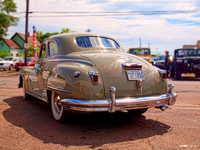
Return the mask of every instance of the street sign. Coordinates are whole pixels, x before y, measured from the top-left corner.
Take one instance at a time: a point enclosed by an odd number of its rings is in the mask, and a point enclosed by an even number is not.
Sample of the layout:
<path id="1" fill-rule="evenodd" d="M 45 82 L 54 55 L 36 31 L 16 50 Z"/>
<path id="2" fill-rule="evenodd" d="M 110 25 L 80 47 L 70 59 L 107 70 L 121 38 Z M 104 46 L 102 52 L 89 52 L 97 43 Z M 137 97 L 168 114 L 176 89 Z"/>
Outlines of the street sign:
<path id="1" fill-rule="evenodd" d="M 25 49 L 28 49 L 29 48 L 29 44 L 28 43 L 24 43 L 24 45 L 23 45 Z"/>

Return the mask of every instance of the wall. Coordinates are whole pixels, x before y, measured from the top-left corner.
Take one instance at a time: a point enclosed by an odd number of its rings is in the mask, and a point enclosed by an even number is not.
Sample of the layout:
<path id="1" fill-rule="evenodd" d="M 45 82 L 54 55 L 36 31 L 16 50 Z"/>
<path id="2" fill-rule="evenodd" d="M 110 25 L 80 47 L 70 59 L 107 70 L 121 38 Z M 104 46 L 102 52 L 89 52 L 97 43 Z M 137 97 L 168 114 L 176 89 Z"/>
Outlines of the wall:
<path id="1" fill-rule="evenodd" d="M 8 51 L 6 52 L 10 53 L 10 49 L 8 45 L 2 40 L 0 40 L 0 50 L 3 51 Z"/>
<path id="2" fill-rule="evenodd" d="M 23 44 L 25 43 L 24 40 L 22 40 L 20 36 L 16 35 L 12 40 L 16 42 L 19 46 L 23 48 Z"/>

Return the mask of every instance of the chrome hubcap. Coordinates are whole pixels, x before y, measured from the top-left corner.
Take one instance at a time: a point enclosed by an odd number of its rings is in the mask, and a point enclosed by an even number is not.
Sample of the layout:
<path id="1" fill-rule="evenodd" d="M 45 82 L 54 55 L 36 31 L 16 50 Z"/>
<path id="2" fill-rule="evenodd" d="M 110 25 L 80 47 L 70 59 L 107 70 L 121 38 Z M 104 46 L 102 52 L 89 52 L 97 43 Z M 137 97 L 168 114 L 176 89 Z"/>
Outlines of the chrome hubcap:
<path id="1" fill-rule="evenodd" d="M 61 102 L 59 101 L 61 101 L 60 97 L 56 92 L 54 98 L 54 103 L 57 113 L 60 113 L 61 111 Z"/>

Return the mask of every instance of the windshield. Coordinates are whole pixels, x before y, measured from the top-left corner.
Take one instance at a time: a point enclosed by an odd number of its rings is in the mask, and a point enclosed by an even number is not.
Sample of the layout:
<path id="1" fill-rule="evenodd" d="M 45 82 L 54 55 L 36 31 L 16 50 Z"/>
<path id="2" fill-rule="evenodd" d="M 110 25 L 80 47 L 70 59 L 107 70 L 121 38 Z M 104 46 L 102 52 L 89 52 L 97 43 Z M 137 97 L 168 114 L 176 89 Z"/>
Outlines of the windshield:
<path id="1" fill-rule="evenodd" d="M 196 53 L 198 57 L 199 55 L 200 57 L 200 49 L 197 49 Z"/>
<path id="2" fill-rule="evenodd" d="M 158 56 L 157 60 L 165 60 L 166 56 Z"/>
<path id="3" fill-rule="evenodd" d="M 27 58 L 27 62 L 31 62 L 33 59 L 34 58 Z M 24 58 L 20 60 L 24 62 L 26 60 Z"/>
<path id="4" fill-rule="evenodd" d="M 191 56 L 196 56 L 196 50 L 192 49 L 178 49 L 180 50 L 176 50 L 175 55 L 177 57 Z"/>
<path id="5" fill-rule="evenodd" d="M 130 48 L 129 53 L 136 55 L 150 55 L 150 50 L 148 49 L 131 49 Z"/>
<path id="6" fill-rule="evenodd" d="M 13 59 L 14 58 L 8 57 L 3 59 L 6 61 L 12 61 Z"/>
<path id="7" fill-rule="evenodd" d="M 76 40 L 76 42 L 79 47 L 88 48 L 96 47 L 109 48 L 119 49 L 120 48 L 119 44 L 115 41 L 111 39 L 103 37 L 77 37 Z"/>

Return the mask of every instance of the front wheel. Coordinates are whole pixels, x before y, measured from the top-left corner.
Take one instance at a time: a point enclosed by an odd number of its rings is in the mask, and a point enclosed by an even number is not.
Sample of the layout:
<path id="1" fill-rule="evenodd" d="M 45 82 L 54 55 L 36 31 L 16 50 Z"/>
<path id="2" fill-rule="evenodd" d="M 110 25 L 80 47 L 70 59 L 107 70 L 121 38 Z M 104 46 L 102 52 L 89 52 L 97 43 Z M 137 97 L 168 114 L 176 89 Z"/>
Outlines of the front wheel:
<path id="1" fill-rule="evenodd" d="M 24 82 L 21 76 L 20 75 L 20 80 L 22 81 L 19 81 L 23 83 L 19 83 L 23 85 L 23 99 L 26 101 L 32 100 L 33 97 L 31 95 L 27 94 L 26 90 L 27 91 L 26 87 L 27 88 L 25 85 L 25 80 Z"/>
<path id="2" fill-rule="evenodd" d="M 195 73 L 196 78 L 197 77 L 200 77 L 200 73 Z"/>
<path id="3" fill-rule="evenodd" d="M 63 123 L 65 118 L 66 112 L 61 104 L 60 100 L 61 101 L 59 94 L 54 91 L 52 91 L 51 98 L 51 107 L 54 119 L 62 123 L 62 121 Z"/>
<path id="4" fill-rule="evenodd" d="M 137 116 L 141 115 L 147 111 L 149 109 L 147 108 L 143 108 L 145 109 L 140 109 L 128 110 L 128 113 L 132 115 L 137 115 Z"/>

